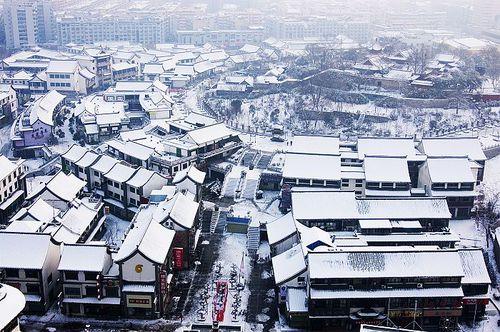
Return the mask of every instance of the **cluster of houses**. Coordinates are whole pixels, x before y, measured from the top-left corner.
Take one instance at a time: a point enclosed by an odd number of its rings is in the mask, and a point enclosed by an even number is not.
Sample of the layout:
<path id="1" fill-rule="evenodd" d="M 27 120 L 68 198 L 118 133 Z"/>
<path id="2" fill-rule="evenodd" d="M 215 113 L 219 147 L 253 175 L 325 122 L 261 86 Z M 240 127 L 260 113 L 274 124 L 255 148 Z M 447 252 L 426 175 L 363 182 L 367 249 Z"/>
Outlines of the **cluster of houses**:
<path id="1" fill-rule="evenodd" d="M 411 87 L 423 89 L 433 88 L 435 79 L 446 77 L 455 71 L 459 71 L 462 64 L 461 60 L 456 56 L 450 54 L 442 53 L 436 55 L 432 58 L 428 59 L 423 55 L 415 54 L 416 50 L 402 50 L 395 52 L 386 52 L 380 44 L 376 43 L 370 48 L 370 51 L 364 60 L 354 64 L 350 70 L 358 77 L 366 79 L 364 84 L 371 85 L 388 90 L 400 90 L 406 87 Z"/>
<path id="2" fill-rule="evenodd" d="M 455 325 L 460 317 L 470 318 L 483 316 L 487 305 L 490 280 L 481 248 L 461 248 L 460 238 L 449 229 L 450 218 L 469 218 L 477 193 L 475 188 L 483 179 L 486 158 L 477 138 L 425 138 L 417 142 L 410 138 L 360 138 L 354 143 L 342 143 L 335 137 L 296 136 L 290 144 L 282 171 L 283 194 L 282 207 L 287 214 L 265 225 L 271 252 L 273 271 L 280 308 L 285 313 L 291 326 L 314 328 L 354 328 L 362 324 L 381 324 L 395 326 L 408 326 L 414 323 L 422 329 L 442 327 L 445 321 Z"/>
<path id="3" fill-rule="evenodd" d="M 419 141 L 409 138 L 383 138 L 361 137 L 354 143 L 345 143 L 334 137 L 296 136 L 290 144 L 282 170 L 282 183 L 285 187 L 282 193 L 282 210 L 289 209 L 291 203 L 289 189 L 293 187 L 323 187 L 352 192 L 359 197 L 381 197 L 385 198 L 396 197 L 445 197 L 453 218 L 468 218 L 477 195 L 476 187 L 483 179 L 486 157 L 477 138 L 470 137 L 450 138 L 423 138 Z"/>
<path id="4" fill-rule="evenodd" d="M 135 167 L 106 155 L 97 154 L 75 144 L 62 157 L 62 170 L 31 185 L 28 191 L 23 184 L 21 191 L 25 202 L 9 212 L 2 212 L 2 217 L 6 217 L 0 236 L 0 282 L 21 290 L 26 302 L 24 313 L 44 313 L 56 300 L 64 314 L 77 316 L 100 315 L 145 318 L 156 318 L 163 315 L 172 297 L 172 286 L 178 271 L 187 268 L 190 264 L 200 235 L 199 224 L 201 208 L 201 185 L 205 179 L 205 174 L 192 165 L 177 172 L 173 178 L 168 179 L 160 174 L 142 167 Z M 106 241 L 105 224 L 107 216 L 111 212 L 132 220 L 122 238 Z M 23 163 L 10 161 L 11 165 L 5 175 L 7 189 L 11 182 L 18 183 L 24 181 L 23 170 L 17 170 Z M 8 188 L 9 199 L 15 203 L 16 194 Z"/>
<path id="5" fill-rule="evenodd" d="M 227 52 L 223 49 L 207 44 L 202 46 L 169 44 L 157 44 L 155 49 L 147 49 L 141 46 L 127 43 L 111 43 L 98 46 L 69 44 L 57 51 L 37 48 L 16 53 L 2 60 L 0 82 L 11 85 L 22 97 L 54 90 L 70 95 L 86 95 L 98 90 L 102 90 L 116 82 L 125 81 L 159 81 L 174 89 L 185 87 L 192 80 L 206 77 L 218 71 L 222 71 L 228 68 L 237 69 L 256 64 L 264 60 L 278 60 L 278 55 L 274 49 L 251 45 L 245 45 L 238 50 Z"/>
<path id="6" fill-rule="evenodd" d="M 164 126 L 154 126 L 146 130 L 144 129 L 122 132 L 119 139 L 108 140 L 105 144 L 108 154 L 132 164 L 156 171 L 168 177 L 172 177 L 179 171 L 186 168 L 195 163 L 205 163 L 211 160 L 223 159 L 242 147 L 243 143 L 237 133 L 213 119 L 197 113 L 192 113 L 185 118 L 167 122 Z"/>

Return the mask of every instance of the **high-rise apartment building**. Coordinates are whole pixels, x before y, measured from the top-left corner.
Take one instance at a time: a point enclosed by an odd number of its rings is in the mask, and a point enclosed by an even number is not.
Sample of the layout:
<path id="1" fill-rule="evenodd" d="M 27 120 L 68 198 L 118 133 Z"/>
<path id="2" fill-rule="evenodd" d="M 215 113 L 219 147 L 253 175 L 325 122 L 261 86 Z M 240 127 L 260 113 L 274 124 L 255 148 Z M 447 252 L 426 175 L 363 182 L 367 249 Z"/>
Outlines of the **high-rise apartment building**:
<path id="1" fill-rule="evenodd" d="M 52 7 L 50 0 L 5 0 L 4 5 L 4 20 L 6 40 L 6 47 L 9 49 L 15 49 L 29 47 L 50 41 L 54 39 L 54 23 Z"/>

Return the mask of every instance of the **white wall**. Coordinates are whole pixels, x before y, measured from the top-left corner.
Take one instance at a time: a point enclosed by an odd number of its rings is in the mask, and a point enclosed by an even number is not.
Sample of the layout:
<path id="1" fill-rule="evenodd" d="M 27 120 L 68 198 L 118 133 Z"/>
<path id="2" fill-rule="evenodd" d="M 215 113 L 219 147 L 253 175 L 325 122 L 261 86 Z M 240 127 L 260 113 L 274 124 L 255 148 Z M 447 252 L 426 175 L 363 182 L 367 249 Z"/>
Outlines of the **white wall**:
<path id="1" fill-rule="evenodd" d="M 156 280 L 155 269 L 155 265 L 143 257 L 140 253 L 136 253 L 135 255 L 131 257 L 126 261 L 123 262 L 121 266 L 122 268 L 122 276 L 123 280 L 131 282 L 151 282 Z M 142 265 L 142 272 L 140 273 L 136 272 L 136 266 Z"/>

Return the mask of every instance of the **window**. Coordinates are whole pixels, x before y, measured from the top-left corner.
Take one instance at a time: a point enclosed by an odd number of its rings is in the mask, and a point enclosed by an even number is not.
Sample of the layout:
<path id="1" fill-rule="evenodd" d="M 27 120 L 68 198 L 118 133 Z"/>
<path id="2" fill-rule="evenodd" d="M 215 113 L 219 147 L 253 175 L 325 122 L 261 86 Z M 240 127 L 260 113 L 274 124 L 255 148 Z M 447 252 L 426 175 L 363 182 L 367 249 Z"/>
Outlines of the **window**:
<path id="1" fill-rule="evenodd" d="M 94 176 L 99 177 L 99 172 L 95 171 L 94 172 Z"/>
<path id="2" fill-rule="evenodd" d="M 65 279 L 66 280 L 78 280 L 78 272 L 72 271 L 66 271 L 65 273 L 64 271 Z"/>
<path id="3" fill-rule="evenodd" d="M 116 182 L 114 182 L 113 185 L 115 188 L 119 188 L 119 184 Z"/>
<path id="4" fill-rule="evenodd" d="M 15 269 L 5 269 L 6 277 L 11 278 L 18 278 L 19 276 L 19 270 Z"/>
<path id="5" fill-rule="evenodd" d="M 119 297 L 118 291 L 118 287 L 106 287 L 106 296 L 109 297 Z"/>
<path id="6" fill-rule="evenodd" d="M 443 183 L 433 183 L 432 186 L 432 190 L 444 190 L 445 188 L 445 184 Z"/>
<path id="7" fill-rule="evenodd" d="M 97 295 L 97 287 L 95 286 L 87 286 L 85 287 L 86 295 L 87 296 L 91 296 L 96 297 Z"/>
<path id="8" fill-rule="evenodd" d="M 134 187 L 130 187 L 130 191 L 131 193 L 135 193 L 136 191 Z"/>
<path id="9" fill-rule="evenodd" d="M 80 288 L 72 287 L 65 287 L 64 290 L 64 294 L 67 296 L 72 296 L 70 297 L 76 296 L 80 297 L 81 295 L 81 290 Z"/>
<path id="10" fill-rule="evenodd" d="M 85 272 L 85 280 L 95 281 L 97 279 L 97 275 L 99 275 L 95 272 Z"/>
<path id="11" fill-rule="evenodd" d="M 25 270 L 25 277 L 28 278 L 38 278 L 38 271 L 34 270 Z"/>
<path id="12" fill-rule="evenodd" d="M 36 294 L 36 295 L 40 294 L 40 286 L 37 284 L 26 284 L 27 294 Z"/>

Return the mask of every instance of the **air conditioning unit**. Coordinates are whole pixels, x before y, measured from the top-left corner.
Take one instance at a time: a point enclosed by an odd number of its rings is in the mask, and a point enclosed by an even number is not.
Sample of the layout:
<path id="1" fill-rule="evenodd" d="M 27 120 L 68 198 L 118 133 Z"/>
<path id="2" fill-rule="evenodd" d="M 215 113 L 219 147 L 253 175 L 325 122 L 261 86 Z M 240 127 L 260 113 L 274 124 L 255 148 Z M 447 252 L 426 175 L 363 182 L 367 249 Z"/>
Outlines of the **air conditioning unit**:
<path id="1" fill-rule="evenodd" d="M 385 285 L 381 285 L 382 290 L 383 289 L 386 289 L 388 287 Z"/>
<path id="2" fill-rule="evenodd" d="M 421 283 L 417 283 L 417 288 L 421 289 L 422 287 L 423 289 L 423 284 Z"/>
<path id="3" fill-rule="evenodd" d="M 354 289 L 353 285 L 349 285 L 349 290 L 354 290 Z"/>

